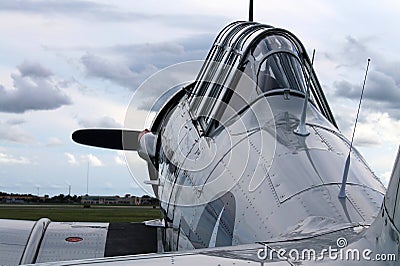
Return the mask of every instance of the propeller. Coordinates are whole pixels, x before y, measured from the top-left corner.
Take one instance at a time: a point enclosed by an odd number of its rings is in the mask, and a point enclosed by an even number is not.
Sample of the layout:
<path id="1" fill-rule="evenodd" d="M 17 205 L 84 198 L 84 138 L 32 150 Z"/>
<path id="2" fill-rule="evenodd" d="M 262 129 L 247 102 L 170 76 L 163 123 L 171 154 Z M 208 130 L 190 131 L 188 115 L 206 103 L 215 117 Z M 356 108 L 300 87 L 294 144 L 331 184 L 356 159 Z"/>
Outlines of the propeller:
<path id="1" fill-rule="evenodd" d="M 138 137 L 141 132 L 140 131 L 120 129 L 81 129 L 73 132 L 72 136 L 72 140 L 80 144 L 104 148 L 120 150 L 132 150 L 136 151 L 139 145 L 138 141 Z"/>

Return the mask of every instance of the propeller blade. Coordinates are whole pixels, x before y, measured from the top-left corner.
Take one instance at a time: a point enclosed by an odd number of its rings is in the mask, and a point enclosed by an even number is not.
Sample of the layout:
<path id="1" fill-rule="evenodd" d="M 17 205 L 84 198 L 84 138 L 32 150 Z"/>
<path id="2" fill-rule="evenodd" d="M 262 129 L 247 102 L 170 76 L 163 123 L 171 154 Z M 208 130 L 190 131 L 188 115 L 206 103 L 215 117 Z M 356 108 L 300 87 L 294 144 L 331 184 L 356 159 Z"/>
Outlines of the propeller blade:
<path id="1" fill-rule="evenodd" d="M 72 136 L 72 140 L 80 144 L 104 148 L 120 150 L 137 150 L 139 145 L 138 138 L 140 131 L 129 130 L 121 129 L 81 129 L 73 132 Z"/>

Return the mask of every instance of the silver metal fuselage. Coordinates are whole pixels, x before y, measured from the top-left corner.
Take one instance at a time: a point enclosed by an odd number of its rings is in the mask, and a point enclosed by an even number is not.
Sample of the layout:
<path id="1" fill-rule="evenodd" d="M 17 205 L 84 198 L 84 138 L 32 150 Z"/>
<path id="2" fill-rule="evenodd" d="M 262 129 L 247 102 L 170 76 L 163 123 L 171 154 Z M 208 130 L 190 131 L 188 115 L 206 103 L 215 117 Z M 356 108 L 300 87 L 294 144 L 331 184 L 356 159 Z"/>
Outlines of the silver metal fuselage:
<path id="1" fill-rule="evenodd" d="M 221 32 L 214 45 L 218 50 L 227 38 L 231 45 L 226 47 L 226 62 L 235 62 L 231 56 L 241 56 L 247 52 L 234 51 L 233 47 L 244 47 L 255 34 L 268 36 L 268 31 L 287 36 L 297 45 L 296 49 L 305 57 L 303 71 L 308 71 L 314 90 L 314 100 L 308 101 L 306 124 L 309 136 L 301 136 L 294 133 L 301 115 L 304 98 L 304 93 L 289 88 L 267 91 L 254 98 L 232 118 L 222 125 L 204 131 L 193 114 L 193 93 L 186 89 L 186 94 L 172 99 L 165 111 L 160 112 L 152 131 L 158 134 L 158 147 L 153 169 L 150 173 L 150 179 L 159 179 L 159 185 L 153 188 L 160 199 L 166 225 L 163 239 L 165 251 L 245 244 L 276 239 L 296 238 L 358 225 L 369 225 L 377 216 L 386 190 L 356 150 L 352 149 L 350 167 L 346 188 L 347 198 L 338 199 L 344 166 L 349 149 L 349 141 L 338 131 L 322 92 L 318 93 L 318 82 L 302 45 L 287 32 L 247 23 L 234 23 Z M 211 50 L 208 60 L 223 58 Z M 229 65 L 221 70 L 229 82 Z M 232 63 L 232 68 L 240 67 L 240 63 Z M 246 91 L 250 94 L 253 88 L 249 87 Z M 203 72 L 207 72 L 206 63 Z"/>
<path id="2" fill-rule="evenodd" d="M 167 120 L 161 133 L 164 138 L 172 141 L 161 143 L 159 174 L 162 183 L 158 191 L 167 224 L 165 235 L 166 250 L 176 250 L 209 247 L 211 234 L 223 206 L 225 207 L 219 222 L 218 235 L 225 238 L 217 238 L 216 246 L 221 245 L 252 243 L 290 235 L 311 234 L 318 231 L 337 229 L 356 224 L 370 224 L 376 216 L 382 204 L 385 188 L 369 168 L 358 152 L 354 148 L 351 155 L 351 165 L 347 183 L 347 199 L 338 199 L 344 164 L 349 148 L 349 141 L 316 110 L 312 104 L 308 106 L 307 127 L 311 134 L 307 137 L 299 136 L 293 133 L 298 124 L 303 98 L 291 94 L 287 100 L 282 94 L 261 96 L 248 111 L 243 113 L 240 120 L 218 131 L 205 141 L 212 142 L 216 147 L 217 153 L 210 164 L 200 171 L 186 170 L 185 160 L 180 161 L 179 155 L 167 159 L 165 154 L 181 154 L 193 160 L 200 158 L 207 161 L 207 146 L 202 150 L 193 147 L 198 143 L 203 141 L 191 119 L 185 97 L 179 103 Z M 266 99 L 271 107 L 273 117 L 263 116 L 264 120 L 252 126 L 254 112 L 264 108 L 262 99 Z M 242 126 L 238 126 L 239 121 L 252 132 L 241 132 Z M 228 146 L 226 141 L 233 133 L 235 137 Z M 192 200 L 194 206 L 181 206 Z M 219 180 L 209 185 L 210 180 Z M 264 126 L 256 128 L 259 123 Z M 269 129 L 276 125 L 276 129 Z"/>

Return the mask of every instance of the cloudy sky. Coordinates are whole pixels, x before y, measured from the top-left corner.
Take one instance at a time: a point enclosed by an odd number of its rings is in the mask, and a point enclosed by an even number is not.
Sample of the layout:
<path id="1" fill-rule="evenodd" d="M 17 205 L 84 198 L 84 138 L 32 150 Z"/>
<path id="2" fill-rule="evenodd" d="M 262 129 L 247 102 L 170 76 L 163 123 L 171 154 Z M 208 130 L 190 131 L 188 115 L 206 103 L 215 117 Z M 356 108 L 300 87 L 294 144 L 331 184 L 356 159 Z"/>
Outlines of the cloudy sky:
<path id="1" fill-rule="evenodd" d="M 89 165 L 89 194 L 144 194 L 133 180 L 121 153 L 88 148 L 72 143 L 70 135 L 76 129 L 86 127 L 122 127 L 131 95 L 144 80 L 161 69 L 175 63 L 204 58 L 219 30 L 232 21 L 247 19 L 248 0 L 202 1 L 198 0 L 96 1 L 71 0 L 0 1 L 0 143 L 0 191 L 51 195 L 67 193 L 70 185 L 72 194 L 85 195 L 87 170 Z M 350 138 L 367 60 L 372 59 L 355 143 L 373 169 L 386 185 L 400 140 L 400 63 L 398 26 L 400 22 L 400 1 L 296 1 L 292 0 L 270 1 L 255 0 L 255 20 L 292 31 L 300 38 L 309 51 L 316 49 L 315 67 L 342 132 Z M 146 175 L 143 167 L 138 160 L 135 174 Z M 139 130 L 144 124 L 138 123 Z"/>

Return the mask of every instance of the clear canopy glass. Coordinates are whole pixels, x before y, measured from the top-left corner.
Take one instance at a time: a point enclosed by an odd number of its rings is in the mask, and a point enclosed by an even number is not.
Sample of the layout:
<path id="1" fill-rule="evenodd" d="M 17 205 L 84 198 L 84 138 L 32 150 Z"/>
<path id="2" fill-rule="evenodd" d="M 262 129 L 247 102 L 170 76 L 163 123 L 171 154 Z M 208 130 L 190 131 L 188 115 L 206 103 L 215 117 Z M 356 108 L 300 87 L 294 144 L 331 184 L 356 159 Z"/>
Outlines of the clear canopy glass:
<path id="1" fill-rule="evenodd" d="M 253 49 L 246 62 L 246 68 L 251 68 L 251 71 L 245 70 L 245 73 L 249 73 L 257 86 L 258 93 L 262 93 L 277 89 L 290 89 L 304 92 L 306 87 L 305 84 L 305 79 L 298 51 L 295 47 L 289 40 L 282 36 L 276 35 L 268 36 L 259 42 Z"/>

